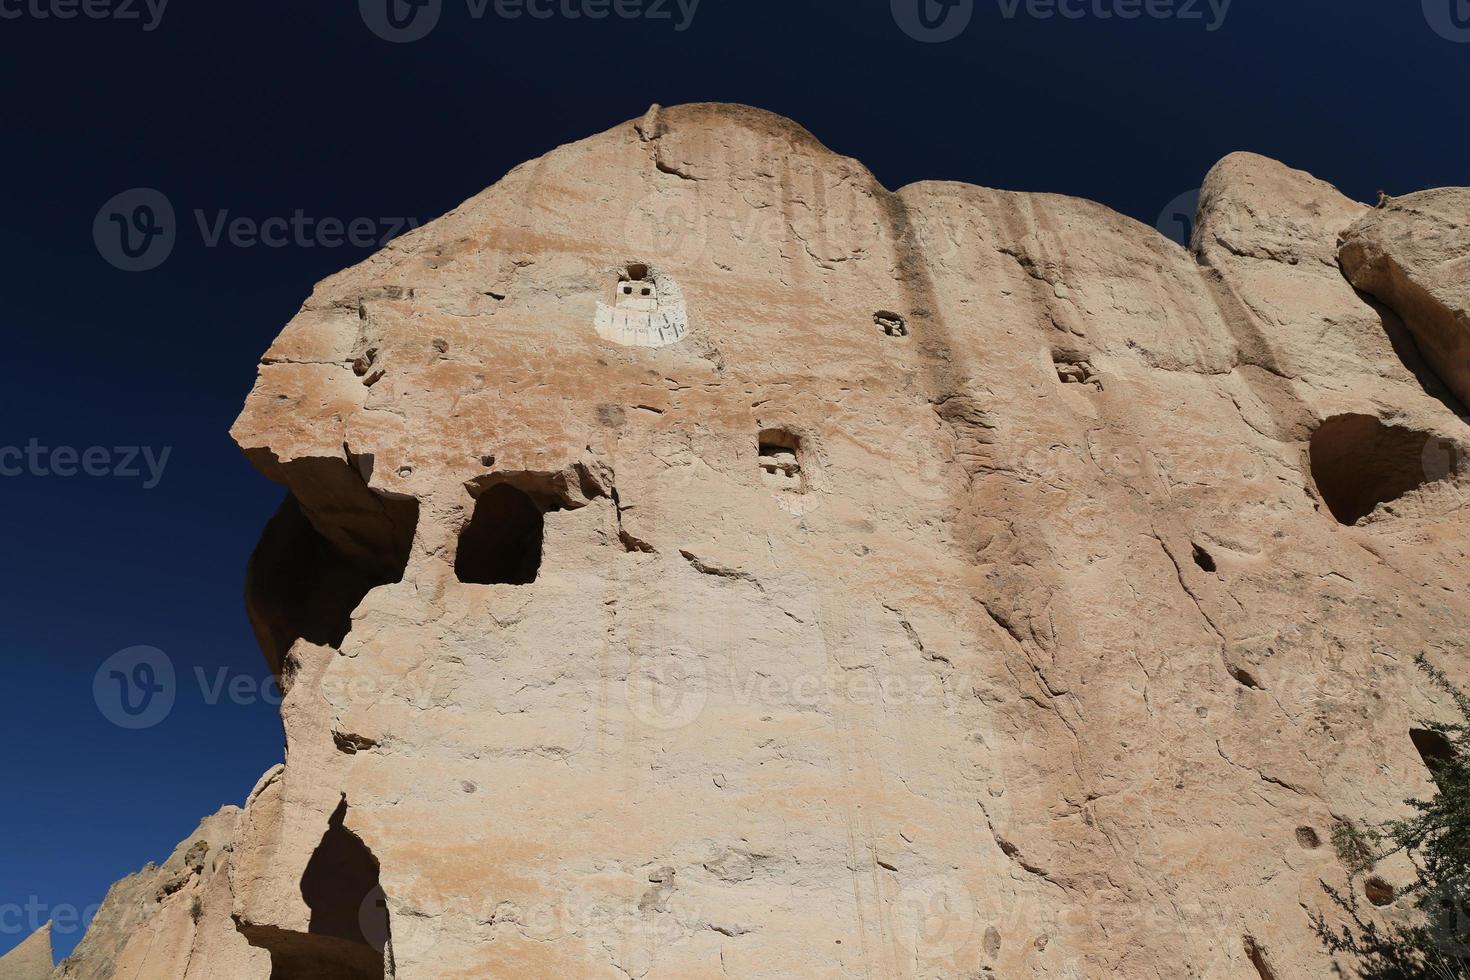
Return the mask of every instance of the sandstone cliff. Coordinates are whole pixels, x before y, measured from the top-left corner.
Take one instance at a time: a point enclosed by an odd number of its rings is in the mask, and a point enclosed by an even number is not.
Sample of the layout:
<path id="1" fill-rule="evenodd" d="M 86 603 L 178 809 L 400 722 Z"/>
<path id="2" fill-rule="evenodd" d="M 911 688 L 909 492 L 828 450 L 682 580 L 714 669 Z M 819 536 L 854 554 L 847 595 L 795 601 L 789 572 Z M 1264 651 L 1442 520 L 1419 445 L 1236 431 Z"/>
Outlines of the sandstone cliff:
<path id="1" fill-rule="evenodd" d="M 1327 841 L 1335 823 L 1391 814 L 1429 782 L 1410 732 L 1450 709 L 1411 665 L 1421 651 L 1460 678 L 1467 619 L 1466 423 L 1457 415 L 1466 284 L 1420 244 L 1425 224 L 1464 229 L 1465 192 L 1434 192 L 1434 208 L 1371 213 L 1321 181 L 1256 155 L 1229 156 L 1206 179 L 1192 255 L 1136 222 L 1087 201 L 934 182 L 893 191 L 792 123 L 753 109 L 699 104 L 659 111 L 526 164 L 446 216 L 321 284 L 269 350 L 233 435 L 261 471 L 290 492 L 251 564 L 248 604 L 268 661 L 284 680 L 287 763 L 265 777 L 179 891 L 117 921 L 111 973 L 85 945 L 60 975 L 179 978 L 1217 977 L 1271 980 L 1328 975 L 1332 964 L 1311 926 L 1345 876 Z M 1409 869 L 1385 866 L 1367 914 L 1393 920 Z"/>

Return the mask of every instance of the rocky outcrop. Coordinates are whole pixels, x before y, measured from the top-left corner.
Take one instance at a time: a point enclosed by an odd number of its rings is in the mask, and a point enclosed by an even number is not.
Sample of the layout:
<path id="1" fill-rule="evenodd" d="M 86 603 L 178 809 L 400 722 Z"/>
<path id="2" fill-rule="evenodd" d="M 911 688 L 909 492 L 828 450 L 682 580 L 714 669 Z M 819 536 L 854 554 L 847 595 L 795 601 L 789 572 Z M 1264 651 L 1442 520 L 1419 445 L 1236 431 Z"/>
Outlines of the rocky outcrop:
<path id="1" fill-rule="evenodd" d="M 76 951 L 55 969 L 55 980 L 123 980 L 127 978 L 169 978 L 173 980 L 207 980 L 224 977 L 269 977 L 269 958 L 250 948 L 231 923 L 232 897 L 227 869 L 241 810 L 230 805 L 207 819 L 160 866 L 151 865 L 113 885 Z"/>
<path id="2" fill-rule="evenodd" d="M 1442 188 L 1384 200 L 1380 208 L 1365 215 L 1346 230 L 1340 254 L 1343 268 L 1353 285 L 1386 304 L 1407 326 L 1428 361 L 1464 405 L 1470 404 L 1470 188 Z"/>
<path id="3" fill-rule="evenodd" d="M 51 924 L 48 922 L 20 944 L 0 958 L 0 980 L 47 980 L 51 975 L 54 963 L 50 938 Z"/>
<path id="4" fill-rule="evenodd" d="M 1328 840 L 1336 823 L 1392 813 L 1431 784 L 1409 730 L 1451 710 L 1411 665 L 1418 652 L 1463 677 L 1466 431 L 1396 321 L 1357 294 L 1338 268 L 1338 239 L 1368 211 L 1319 180 L 1251 154 L 1228 157 L 1207 177 L 1192 254 L 1138 223 L 1084 200 L 932 182 L 893 191 L 789 121 L 738 106 L 669 108 L 551 153 L 317 289 L 267 353 L 233 437 L 290 495 L 251 566 L 251 618 L 283 683 L 287 760 L 251 793 L 199 921 L 215 943 L 149 976 L 314 977 L 1306 977 L 1332 969 L 1312 919 L 1338 920 L 1322 884 L 1346 885 Z M 1410 869 L 1385 866 L 1370 914 L 1393 920 Z M 650 319 L 673 300 L 679 313 L 673 334 Z M 158 911 L 133 933 L 166 928 Z"/>

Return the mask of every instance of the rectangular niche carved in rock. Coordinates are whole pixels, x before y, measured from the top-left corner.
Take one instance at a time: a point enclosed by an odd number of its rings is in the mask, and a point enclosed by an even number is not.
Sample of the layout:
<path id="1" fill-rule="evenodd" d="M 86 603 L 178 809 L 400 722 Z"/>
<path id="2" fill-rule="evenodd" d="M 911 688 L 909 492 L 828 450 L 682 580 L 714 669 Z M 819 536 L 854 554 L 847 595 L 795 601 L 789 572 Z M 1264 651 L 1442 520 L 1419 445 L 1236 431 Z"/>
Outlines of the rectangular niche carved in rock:
<path id="1" fill-rule="evenodd" d="M 1052 358 L 1060 381 L 1064 384 L 1075 384 L 1090 385 L 1101 391 L 1102 381 L 1095 368 L 1084 355 L 1071 351 L 1053 351 Z"/>
<path id="2" fill-rule="evenodd" d="M 782 491 L 803 492 L 805 487 L 801 461 L 802 450 L 800 437 L 787 429 L 763 429 L 759 437 L 759 461 L 764 483 L 770 488 Z"/>

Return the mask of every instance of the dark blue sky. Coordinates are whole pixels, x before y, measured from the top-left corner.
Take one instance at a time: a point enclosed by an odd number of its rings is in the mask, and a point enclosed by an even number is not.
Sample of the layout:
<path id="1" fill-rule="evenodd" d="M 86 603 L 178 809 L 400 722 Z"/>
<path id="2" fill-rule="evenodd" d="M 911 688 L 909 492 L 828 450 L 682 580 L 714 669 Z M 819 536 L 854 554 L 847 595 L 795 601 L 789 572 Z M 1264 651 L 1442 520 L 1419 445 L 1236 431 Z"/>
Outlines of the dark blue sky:
<path id="1" fill-rule="evenodd" d="M 33 923 L 98 903 L 110 882 L 167 853 L 207 812 L 242 799 L 262 772 L 281 758 L 282 732 L 272 703 L 211 702 L 197 677 L 267 679 L 242 608 L 244 563 L 281 494 L 247 465 L 225 434 L 252 382 L 256 360 L 319 278 L 365 257 L 371 248 L 208 246 L 191 213 L 251 217 L 434 218 L 545 150 L 640 115 L 649 104 L 715 100 L 751 103 L 796 118 L 831 147 L 865 161 L 889 188 L 928 177 L 1087 196 L 1150 223 L 1227 151 L 1250 148 L 1312 171 L 1359 198 L 1469 181 L 1470 0 L 1234 0 L 1218 30 L 1208 0 L 1187 0 L 1204 18 L 1100 18 L 1131 0 L 1072 0 L 1083 18 L 1037 18 L 1011 0 L 976 0 L 972 22 L 955 40 L 925 45 L 904 33 L 889 0 L 702 0 L 686 30 L 676 0 L 666 0 L 671 19 L 510 19 L 470 15 L 479 0 L 446 0 L 436 30 L 418 43 L 390 44 L 371 33 L 355 2 L 172 0 L 152 30 L 145 0 L 125 0 L 143 20 L 39 17 L 69 0 L 0 0 L 3 167 L 0 250 L 5 362 L 0 394 L 0 473 L 0 543 L 4 559 L 5 707 L 0 716 L 7 804 L 0 811 L 0 952 L 18 943 Z M 157 270 L 128 274 L 106 263 L 93 242 L 93 220 L 108 199 L 135 186 L 162 190 L 180 217 L 175 251 Z M 132 731 L 109 722 L 94 696 L 93 677 L 110 655 L 141 644 L 162 650 L 177 673 L 173 711 L 152 727 Z M 5 448 L 104 447 L 92 470 L 124 468 L 119 446 L 171 452 L 155 488 L 141 459 L 139 476 L 45 476 Z M 63 954 L 81 937 L 62 923 L 54 939 Z"/>

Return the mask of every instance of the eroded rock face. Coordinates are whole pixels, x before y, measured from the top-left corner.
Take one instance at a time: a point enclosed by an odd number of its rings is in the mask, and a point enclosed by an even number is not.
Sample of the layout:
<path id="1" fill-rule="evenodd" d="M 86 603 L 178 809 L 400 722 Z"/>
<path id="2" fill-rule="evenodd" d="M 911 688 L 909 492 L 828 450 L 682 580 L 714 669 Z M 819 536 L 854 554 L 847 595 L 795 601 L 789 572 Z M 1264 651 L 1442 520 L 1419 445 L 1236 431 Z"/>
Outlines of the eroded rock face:
<path id="1" fill-rule="evenodd" d="M 1338 915 L 1321 884 L 1344 882 L 1328 841 L 1335 821 L 1388 815 L 1431 784 L 1409 731 L 1450 712 L 1410 663 L 1421 650 L 1457 676 L 1466 631 L 1463 424 L 1414 368 L 1411 344 L 1342 277 L 1337 240 L 1366 211 L 1319 180 L 1250 154 L 1228 157 L 1207 178 L 1193 255 L 1099 204 L 928 182 L 892 192 L 792 123 L 752 109 L 704 105 L 665 110 L 549 154 L 369 260 L 322 283 L 269 351 L 233 436 L 292 495 L 252 567 L 252 616 L 286 687 L 287 765 L 266 775 L 239 816 L 221 902 L 203 908 L 220 950 L 196 948 L 188 970 L 235 977 L 1275 977 L 1322 976 L 1331 968 L 1310 917 Z M 611 328 L 615 309 L 650 315 L 677 294 L 686 337 Z M 1338 507 L 1343 472 L 1375 465 L 1386 475 L 1374 494 Z M 330 574 L 295 575 L 297 554 Z M 1384 866 L 1387 885 L 1407 883 L 1407 868 Z"/>
<path id="2" fill-rule="evenodd" d="M 1382 301 L 1405 322 L 1430 364 L 1463 404 L 1470 404 L 1470 273 L 1470 188 L 1441 188 L 1384 200 L 1382 207 L 1364 216 L 1347 229 L 1341 251 L 1342 266 L 1354 285 Z"/>
<path id="3" fill-rule="evenodd" d="M 233 899 L 227 870 L 241 812 L 238 807 L 228 806 L 206 819 L 160 866 L 151 865 L 113 885 L 79 946 L 55 971 L 55 980 L 108 980 L 137 977 L 200 980 L 219 977 L 269 977 L 269 957 L 247 944 L 230 922 Z"/>

